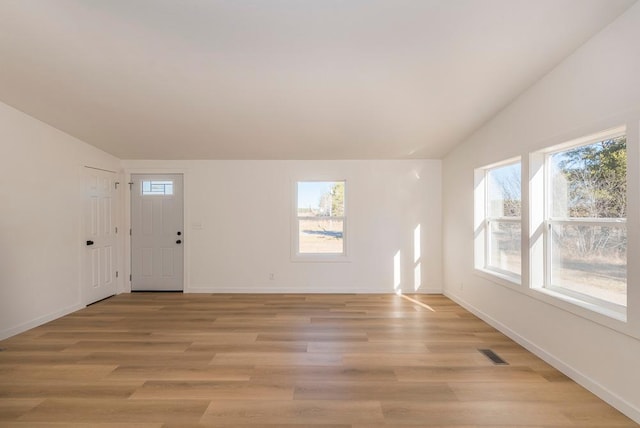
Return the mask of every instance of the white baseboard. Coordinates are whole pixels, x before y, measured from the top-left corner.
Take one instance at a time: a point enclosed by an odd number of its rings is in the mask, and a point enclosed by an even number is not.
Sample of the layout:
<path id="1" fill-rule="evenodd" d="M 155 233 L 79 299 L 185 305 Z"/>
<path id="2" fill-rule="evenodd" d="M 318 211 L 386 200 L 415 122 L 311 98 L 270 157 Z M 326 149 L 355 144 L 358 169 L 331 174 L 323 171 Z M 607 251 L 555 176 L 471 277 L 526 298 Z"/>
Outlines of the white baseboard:
<path id="1" fill-rule="evenodd" d="M 185 293 L 217 293 L 224 294 L 228 293 L 249 294 L 253 293 L 258 294 L 355 294 L 359 293 L 382 294 L 386 292 L 371 290 L 346 290 L 342 288 L 305 289 L 298 287 L 280 287 L 258 288 L 254 287 L 203 286 L 199 287 L 191 287 L 185 288 Z"/>
<path id="2" fill-rule="evenodd" d="M 393 290 L 367 289 L 346 289 L 343 287 L 327 287 L 312 289 L 297 287 L 293 287 L 273 286 L 261 288 L 255 287 L 242 287 L 212 286 L 193 286 L 185 287 L 184 293 L 203 293 L 212 294 L 219 293 L 224 294 L 228 293 L 249 294 L 253 293 L 258 294 L 394 294 Z M 442 294 L 442 289 L 425 289 L 415 293 L 415 294 Z M 407 294 L 414 294 L 414 293 L 404 293 Z"/>
<path id="3" fill-rule="evenodd" d="M 442 295 L 443 294 L 443 290 L 440 288 L 436 289 L 425 289 L 415 293 L 416 294 L 438 294 Z M 407 294 L 415 294 L 413 293 L 404 293 Z"/>
<path id="4" fill-rule="evenodd" d="M 444 295 L 449 298 L 510 338 L 588 390 L 636 422 L 640 424 L 640 409 L 630 403 L 623 398 L 614 393 L 596 381 L 577 370 L 543 349 L 512 330 L 507 326 L 488 315 L 458 296 L 449 292 L 445 291 Z"/>
<path id="5" fill-rule="evenodd" d="M 63 309 L 37 318 L 22 324 L 0 331 L 0 340 L 2 340 L 21 333 L 71 313 L 86 307 L 80 304 L 76 304 Z"/>

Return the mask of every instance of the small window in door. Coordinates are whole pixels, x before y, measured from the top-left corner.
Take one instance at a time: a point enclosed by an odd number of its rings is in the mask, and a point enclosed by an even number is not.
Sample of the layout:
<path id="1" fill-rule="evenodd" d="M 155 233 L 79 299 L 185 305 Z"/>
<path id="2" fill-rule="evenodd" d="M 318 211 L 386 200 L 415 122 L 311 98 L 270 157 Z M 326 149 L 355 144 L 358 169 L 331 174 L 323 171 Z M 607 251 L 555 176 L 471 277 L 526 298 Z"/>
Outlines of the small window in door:
<path id="1" fill-rule="evenodd" d="M 171 180 L 166 181 L 148 180 L 142 180 L 142 196 L 165 195 L 173 195 L 173 181 Z"/>

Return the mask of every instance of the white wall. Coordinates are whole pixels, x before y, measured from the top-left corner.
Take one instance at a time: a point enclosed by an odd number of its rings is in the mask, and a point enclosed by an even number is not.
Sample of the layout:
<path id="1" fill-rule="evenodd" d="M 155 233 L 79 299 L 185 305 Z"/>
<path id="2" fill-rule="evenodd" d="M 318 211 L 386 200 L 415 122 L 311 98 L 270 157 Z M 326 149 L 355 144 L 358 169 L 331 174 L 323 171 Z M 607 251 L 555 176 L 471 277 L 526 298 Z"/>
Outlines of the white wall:
<path id="1" fill-rule="evenodd" d="M 640 255 L 640 153 L 639 149 L 640 89 L 640 3 L 636 5 L 582 47 L 445 158 L 443 165 L 444 271 L 445 293 L 493 324 L 635 419 L 640 423 L 640 369 L 640 267 L 637 262 Z M 473 221 L 474 169 L 515 156 L 522 156 L 526 167 L 528 153 L 552 145 L 626 123 L 628 135 L 629 177 L 628 252 L 628 319 L 626 323 L 613 321 L 547 298 L 538 292 L 527 289 L 528 275 L 525 269 L 522 287 L 507 287 L 474 272 L 473 249 L 474 230 Z"/>
<path id="2" fill-rule="evenodd" d="M 414 230 L 419 224 L 422 232 L 420 266 L 422 280 L 417 292 L 441 292 L 441 161 L 417 160 L 413 161 L 124 161 L 123 166 L 127 172 L 185 171 L 185 212 L 186 292 L 346 292 L 394 292 L 394 256 L 399 250 L 401 255 L 401 290 L 414 293 Z M 291 224 L 293 212 L 293 181 L 318 179 L 327 180 L 347 179 L 346 198 L 348 228 L 347 243 L 350 262 L 345 263 L 293 262 L 291 256 Z M 195 223 L 203 225 L 201 230 L 192 228 Z M 274 280 L 269 280 L 269 273 L 274 273 Z"/>
<path id="3" fill-rule="evenodd" d="M 84 165 L 114 170 L 119 170 L 119 160 L 0 102 L 0 340 L 80 308 L 80 256 L 82 248 L 80 176 Z"/>

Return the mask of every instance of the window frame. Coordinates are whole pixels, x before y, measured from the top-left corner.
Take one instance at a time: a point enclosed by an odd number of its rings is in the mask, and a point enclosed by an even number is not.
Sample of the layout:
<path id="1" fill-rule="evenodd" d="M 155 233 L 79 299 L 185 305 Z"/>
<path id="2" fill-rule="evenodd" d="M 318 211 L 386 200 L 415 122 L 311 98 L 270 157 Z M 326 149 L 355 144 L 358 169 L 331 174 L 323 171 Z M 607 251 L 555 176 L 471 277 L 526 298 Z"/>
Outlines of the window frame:
<path id="1" fill-rule="evenodd" d="M 486 217 L 485 222 L 485 258 L 484 269 L 488 271 L 495 272 L 503 276 L 508 278 L 514 282 L 519 284 L 521 282 L 522 272 L 518 274 L 511 271 L 499 268 L 490 264 L 492 252 L 492 247 L 491 230 L 492 224 L 506 223 L 517 224 L 522 228 L 522 222 L 521 217 Z M 522 260 L 522 251 L 520 257 Z"/>
<path id="2" fill-rule="evenodd" d="M 552 187 L 551 157 L 556 154 L 622 136 L 628 137 L 625 125 L 572 140 L 546 149 L 540 152 L 544 155 L 543 164 L 544 189 L 543 194 L 543 207 L 544 211 L 542 240 L 544 258 L 543 262 L 542 283 L 532 288 L 548 292 L 553 296 L 578 303 L 608 315 L 614 314 L 616 318 L 626 318 L 626 312 L 628 305 L 628 287 L 627 291 L 627 305 L 621 305 L 584 293 L 566 288 L 552 283 L 553 239 L 552 231 L 554 225 L 626 227 L 628 218 L 556 217 L 551 216 L 552 200 Z M 531 201 L 532 206 L 537 201 Z"/>
<path id="3" fill-rule="evenodd" d="M 293 211 L 292 215 L 291 236 L 291 259 L 295 262 L 350 262 L 348 250 L 348 199 L 347 179 L 322 178 L 320 179 L 296 179 L 292 180 L 292 207 Z M 301 216 L 298 213 L 298 183 L 313 183 L 320 182 L 343 183 L 344 187 L 343 216 L 317 216 L 313 217 Z M 300 242 L 299 238 L 300 228 L 300 222 L 305 219 L 322 220 L 331 220 L 342 221 L 342 252 L 328 253 L 314 253 L 300 252 Z"/>
<path id="4" fill-rule="evenodd" d="M 484 274 L 487 274 L 505 281 L 511 285 L 522 285 L 522 259 L 523 255 L 522 248 L 522 211 L 523 207 L 522 192 L 522 157 L 511 158 L 476 169 L 476 187 L 477 191 L 475 196 L 476 200 L 476 215 L 480 214 L 480 218 L 476 220 L 476 224 L 481 230 L 475 234 L 477 238 L 481 236 L 482 240 L 481 245 L 475 244 L 476 255 L 475 258 L 476 270 Z M 520 196 L 521 212 L 519 217 L 509 216 L 492 216 L 490 212 L 489 199 L 489 188 L 490 182 L 489 177 L 490 171 L 517 164 L 520 165 L 521 186 L 520 191 Z M 490 263 L 492 251 L 491 242 L 491 225 L 501 223 L 519 224 L 521 234 L 520 249 L 521 267 L 520 274 L 491 265 Z"/>

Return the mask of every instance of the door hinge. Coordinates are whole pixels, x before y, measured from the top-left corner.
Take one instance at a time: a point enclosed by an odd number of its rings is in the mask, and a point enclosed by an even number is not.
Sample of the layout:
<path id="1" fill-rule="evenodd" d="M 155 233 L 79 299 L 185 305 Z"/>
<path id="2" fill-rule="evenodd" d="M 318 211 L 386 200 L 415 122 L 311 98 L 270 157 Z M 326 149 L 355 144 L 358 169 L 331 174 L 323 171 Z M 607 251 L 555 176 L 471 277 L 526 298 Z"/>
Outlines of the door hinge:
<path id="1" fill-rule="evenodd" d="M 130 233 L 130 237 L 132 234 L 132 229 L 130 229 L 129 231 Z"/>
<path id="2" fill-rule="evenodd" d="M 119 273 L 120 272 L 116 271 L 115 276 L 117 279 L 119 277 Z"/>
<path id="3" fill-rule="evenodd" d="M 115 227 L 115 232 L 117 235 L 118 231 L 118 227 Z"/>
<path id="4" fill-rule="evenodd" d="M 132 276 L 130 273 L 129 278 L 130 283 L 132 280 Z"/>

